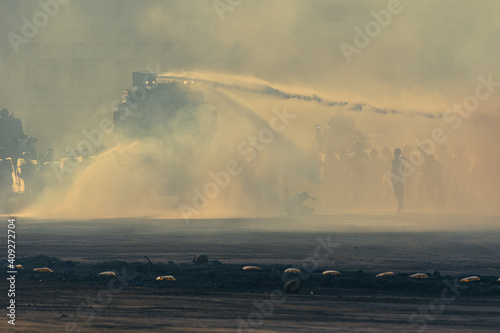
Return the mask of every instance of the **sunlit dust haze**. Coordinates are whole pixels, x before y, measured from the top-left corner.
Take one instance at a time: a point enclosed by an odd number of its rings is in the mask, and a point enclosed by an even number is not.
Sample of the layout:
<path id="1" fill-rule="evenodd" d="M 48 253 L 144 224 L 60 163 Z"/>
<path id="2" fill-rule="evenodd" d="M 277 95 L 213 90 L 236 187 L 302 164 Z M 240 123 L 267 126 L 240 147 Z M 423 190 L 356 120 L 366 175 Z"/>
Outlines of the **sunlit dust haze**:
<path id="1" fill-rule="evenodd" d="M 101 143 L 108 149 L 94 156 L 80 156 L 74 166 L 44 176 L 46 186 L 21 213 L 27 216 L 62 219 L 144 216 L 174 218 L 252 217 L 285 215 L 284 206 L 291 197 L 304 191 L 318 199 L 305 202 L 319 214 L 378 212 L 396 212 L 397 205 L 388 176 L 395 148 L 401 148 L 406 163 L 405 184 L 405 211 L 495 215 L 499 213 L 500 163 L 500 82 L 499 1 L 487 0 L 476 3 L 465 0 L 424 1 L 368 1 L 244 0 L 231 5 L 225 0 L 182 1 L 75 0 L 58 6 L 56 13 L 28 39 L 23 36 L 23 16 L 32 21 L 33 14 L 43 10 L 37 1 L 4 0 L 0 4 L 0 104 L 22 120 L 24 133 L 37 138 L 37 154 L 44 154 L 47 147 L 54 148 L 57 161 L 72 159 L 66 151 L 96 150 Z M 116 108 L 125 105 L 133 92 L 132 72 L 157 73 L 155 85 L 145 90 L 145 100 L 159 98 L 154 108 L 134 107 L 126 120 L 128 131 L 109 130 Z M 204 100 L 195 106 L 180 103 L 178 95 L 200 92 Z M 150 117 L 139 112 L 156 112 L 170 117 Z M 12 32 L 25 40 L 13 46 Z"/>

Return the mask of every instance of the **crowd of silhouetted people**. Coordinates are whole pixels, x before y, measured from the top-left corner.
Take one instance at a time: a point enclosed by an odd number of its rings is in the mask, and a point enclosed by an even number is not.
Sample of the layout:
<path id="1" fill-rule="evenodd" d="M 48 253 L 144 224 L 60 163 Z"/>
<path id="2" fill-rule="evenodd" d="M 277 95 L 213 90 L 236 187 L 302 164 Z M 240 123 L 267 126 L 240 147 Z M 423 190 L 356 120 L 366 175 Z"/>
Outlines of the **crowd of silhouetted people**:
<path id="1" fill-rule="evenodd" d="M 28 137 L 23 131 L 22 122 L 6 109 L 2 108 L 0 111 L 0 211 L 5 211 L 8 204 L 8 200 L 12 193 L 21 186 L 26 193 L 31 194 L 32 191 L 36 191 L 33 180 L 35 176 L 35 171 L 37 168 L 36 161 L 34 161 L 32 155 L 36 160 L 36 155 L 33 144 L 37 140 L 32 137 Z"/>
<path id="2" fill-rule="evenodd" d="M 334 208 L 351 208 L 362 207 L 373 208 L 394 206 L 400 211 L 407 207 L 414 209 L 425 208 L 444 208 L 465 205 L 470 201 L 472 195 L 476 194 L 474 179 L 478 170 L 474 168 L 471 159 L 461 147 L 457 147 L 451 152 L 443 145 L 437 145 L 433 151 L 409 144 L 392 148 L 371 146 L 368 138 L 356 129 L 351 117 L 334 116 L 323 131 L 321 125 L 317 125 L 312 149 L 317 159 L 318 171 L 321 175 L 320 186 L 314 191 L 321 195 L 326 206 Z"/>
<path id="3" fill-rule="evenodd" d="M 314 209 L 304 206 L 304 202 L 309 199 L 317 201 L 313 207 L 328 211 L 363 208 L 388 210 L 465 208 L 478 202 L 488 200 L 488 195 L 497 191 L 498 180 L 487 177 L 498 170 L 498 164 L 473 160 L 474 155 L 466 153 L 459 145 L 451 151 L 444 145 L 436 145 L 432 151 L 410 144 L 397 147 L 374 147 L 367 136 L 356 129 L 353 118 L 336 113 L 325 126 L 317 125 L 311 150 L 312 163 L 316 180 L 291 186 L 297 177 L 287 177 L 285 168 L 277 168 L 273 163 L 263 166 L 259 176 L 256 170 L 250 170 L 238 176 L 233 182 L 238 184 L 240 191 L 236 195 L 228 189 L 221 196 L 228 204 L 250 206 L 271 205 L 283 207 L 289 215 L 311 215 Z M 44 153 L 37 156 L 33 146 L 36 139 L 26 136 L 22 130 L 22 123 L 5 109 L 1 109 L 0 121 L 0 209 L 4 211 L 10 197 L 21 194 L 26 198 L 34 198 L 45 190 L 72 183 L 76 174 L 95 161 L 97 156 L 107 149 L 102 145 L 91 152 L 85 149 L 66 151 L 63 158 L 57 160 L 53 149 L 48 147 Z M 174 178 L 185 183 L 180 189 L 180 198 L 184 193 L 189 193 L 200 179 L 178 176 L 184 174 L 174 170 Z M 225 162 L 235 157 L 219 152 L 215 159 Z M 184 164 L 180 163 L 177 169 L 190 170 Z M 310 196 L 305 190 L 315 196 Z"/>
<path id="4" fill-rule="evenodd" d="M 66 156 L 57 162 L 53 148 L 47 148 L 44 153 L 37 156 L 34 144 L 37 140 L 26 135 L 23 131 L 21 120 L 16 117 L 4 108 L 0 110 L 0 212 L 9 212 L 9 200 L 16 197 L 20 198 L 23 204 L 27 204 L 39 195 L 43 190 L 57 187 L 70 181 L 73 176 L 84 166 L 95 160 L 94 155 L 101 153 L 107 148 L 101 145 L 94 152 L 89 152 L 84 149 L 78 152 L 74 151 L 67 151 Z"/>

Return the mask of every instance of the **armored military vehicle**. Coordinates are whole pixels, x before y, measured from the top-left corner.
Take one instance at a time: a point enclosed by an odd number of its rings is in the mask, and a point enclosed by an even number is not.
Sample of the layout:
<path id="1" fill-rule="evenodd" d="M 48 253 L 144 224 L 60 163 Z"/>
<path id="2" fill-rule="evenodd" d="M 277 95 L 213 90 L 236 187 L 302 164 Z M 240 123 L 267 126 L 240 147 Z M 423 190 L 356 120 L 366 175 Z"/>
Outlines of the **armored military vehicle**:
<path id="1" fill-rule="evenodd" d="M 190 88 L 187 81 L 177 81 L 170 79 L 164 79 L 153 73 L 133 72 L 133 89 L 125 91 L 122 102 L 114 112 L 114 118 L 115 131 L 131 138 L 141 138 L 150 137 L 164 140 L 166 144 L 176 146 L 189 141 L 190 144 L 210 141 L 212 135 L 216 129 L 217 115 L 205 101 L 202 93 Z"/>

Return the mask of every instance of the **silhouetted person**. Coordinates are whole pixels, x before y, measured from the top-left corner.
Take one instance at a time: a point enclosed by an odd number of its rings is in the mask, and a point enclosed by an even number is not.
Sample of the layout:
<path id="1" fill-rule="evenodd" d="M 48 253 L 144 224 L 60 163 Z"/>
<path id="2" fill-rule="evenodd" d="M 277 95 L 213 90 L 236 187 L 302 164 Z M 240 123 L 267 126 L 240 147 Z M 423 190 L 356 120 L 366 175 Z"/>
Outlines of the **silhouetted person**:
<path id="1" fill-rule="evenodd" d="M 4 147 L 0 147 L 0 212 L 6 212 L 8 207 L 8 203 L 9 197 L 12 191 L 14 166 L 13 168 L 12 158 L 7 157 L 7 151 Z"/>
<path id="2" fill-rule="evenodd" d="M 22 124 L 21 120 L 15 117 L 14 117 L 12 113 L 9 117 L 10 119 L 10 135 L 13 141 L 16 141 L 24 136 L 24 133 L 22 129 Z"/>
<path id="3" fill-rule="evenodd" d="M 40 170 L 41 178 L 43 182 L 45 188 L 50 188 L 56 186 L 62 179 L 58 181 L 58 177 L 61 173 L 61 164 L 55 161 L 55 154 L 53 148 L 47 148 L 46 152 L 43 158 L 44 163 L 40 163 Z"/>
<path id="4" fill-rule="evenodd" d="M 301 192 L 303 193 L 297 194 L 288 201 L 285 205 L 285 210 L 288 215 L 292 216 L 296 216 L 311 215 L 315 209 L 308 207 L 304 207 L 303 204 L 306 200 L 311 199 L 316 201 L 316 197 L 309 196 L 307 192 Z"/>
<path id="5" fill-rule="evenodd" d="M 29 196 L 33 194 L 36 189 L 36 183 L 35 185 L 37 173 L 37 161 L 32 159 L 30 153 L 24 152 L 17 162 L 18 169 L 18 173 L 19 177 L 23 180 L 24 186 L 24 193 Z"/>
<path id="6" fill-rule="evenodd" d="M 404 210 L 404 194 L 403 177 L 404 169 L 403 158 L 399 155 L 401 155 L 401 149 L 397 147 L 394 151 L 394 160 L 392 160 L 391 172 L 392 180 L 393 191 L 397 199 L 398 205 L 398 212 Z"/>

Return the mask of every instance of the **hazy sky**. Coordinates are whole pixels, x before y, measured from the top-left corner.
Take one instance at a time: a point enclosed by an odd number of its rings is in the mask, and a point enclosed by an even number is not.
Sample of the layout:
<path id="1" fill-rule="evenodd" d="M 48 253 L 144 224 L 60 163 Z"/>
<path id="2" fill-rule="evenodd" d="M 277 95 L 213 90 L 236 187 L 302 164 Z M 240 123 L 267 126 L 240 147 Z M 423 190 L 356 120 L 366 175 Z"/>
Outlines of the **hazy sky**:
<path id="1" fill-rule="evenodd" d="M 33 42 L 48 40 L 49 31 L 97 27 L 92 41 L 107 41 L 109 36 L 98 27 L 119 28 L 126 26 L 138 33 L 129 37 L 131 42 L 169 42 L 173 43 L 172 52 L 165 57 L 186 58 L 185 67 L 208 70 L 221 70 L 252 75 L 275 82 L 304 83 L 309 87 L 327 91 L 333 95 L 348 96 L 377 100 L 400 106 L 418 107 L 420 103 L 429 109 L 445 106 L 437 103 L 450 103 L 467 95 L 474 86 L 478 75 L 499 74 L 500 40 L 498 36 L 500 3 L 494 0 L 470 1 L 466 0 L 418 1 L 402 0 L 389 21 L 360 53 L 352 55 L 352 62 L 348 64 L 340 48 L 342 42 L 354 45 L 356 26 L 363 30 L 374 18 L 370 12 L 385 10 L 395 1 L 309 0 L 252 0 L 232 1 L 236 6 L 229 5 L 227 0 L 118 1 L 124 12 L 131 12 L 139 18 L 119 23 L 112 20 L 108 23 L 101 10 L 114 5 L 115 1 L 92 1 L 74 0 L 60 8 L 59 12 L 40 32 Z M 7 32 L 20 32 L 22 21 L 9 13 L 13 1 L 2 1 L 1 48 L 8 47 Z M 215 3 L 222 12 L 221 2 L 226 4 L 225 11 L 219 15 Z M 31 1 L 31 7 L 37 10 L 37 1 Z"/>
<path id="2" fill-rule="evenodd" d="M 400 106 L 438 108 L 444 105 L 435 103 L 449 103 L 467 96 L 475 86 L 478 75 L 499 74 L 500 40 L 498 36 L 500 23 L 497 19 L 500 8 L 500 3 L 496 1 L 416 1 L 402 0 L 390 20 L 360 53 L 353 55 L 349 65 L 340 48 L 340 43 L 344 42 L 353 45 L 357 26 L 362 30 L 374 19 L 370 11 L 380 12 L 387 9 L 391 1 L 316 1 L 264 0 L 258 1 L 243 1 L 231 11 L 223 12 L 224 21 L 220 21 L 211 1 L 183 1 L 171 5 L 171 11 L 160 12 L 153 6 L 144 13 L 146 19 L 141 22 L 141 29 L 146 32 L 156 29 L 161 26 L 174 31 L 191 27 L 193 32 L 182 37 L 182 42 L 199 42 L 203 44 L 207 40 L 228 45 L 236 45 L 231 49 L 194 47 L 190 52 L 203 54 L 205 59 L 197 65 L 206 68 L 225 68 L 237 72 L 247 73 L 273 81 L 306 83 L 310 87 L 327 91 L 333 95 L 357 95 L 374 100 L 385 99 L 387 103 Z M 217 59 L 228 59 L 230 63 L 218 64 Z"/>

